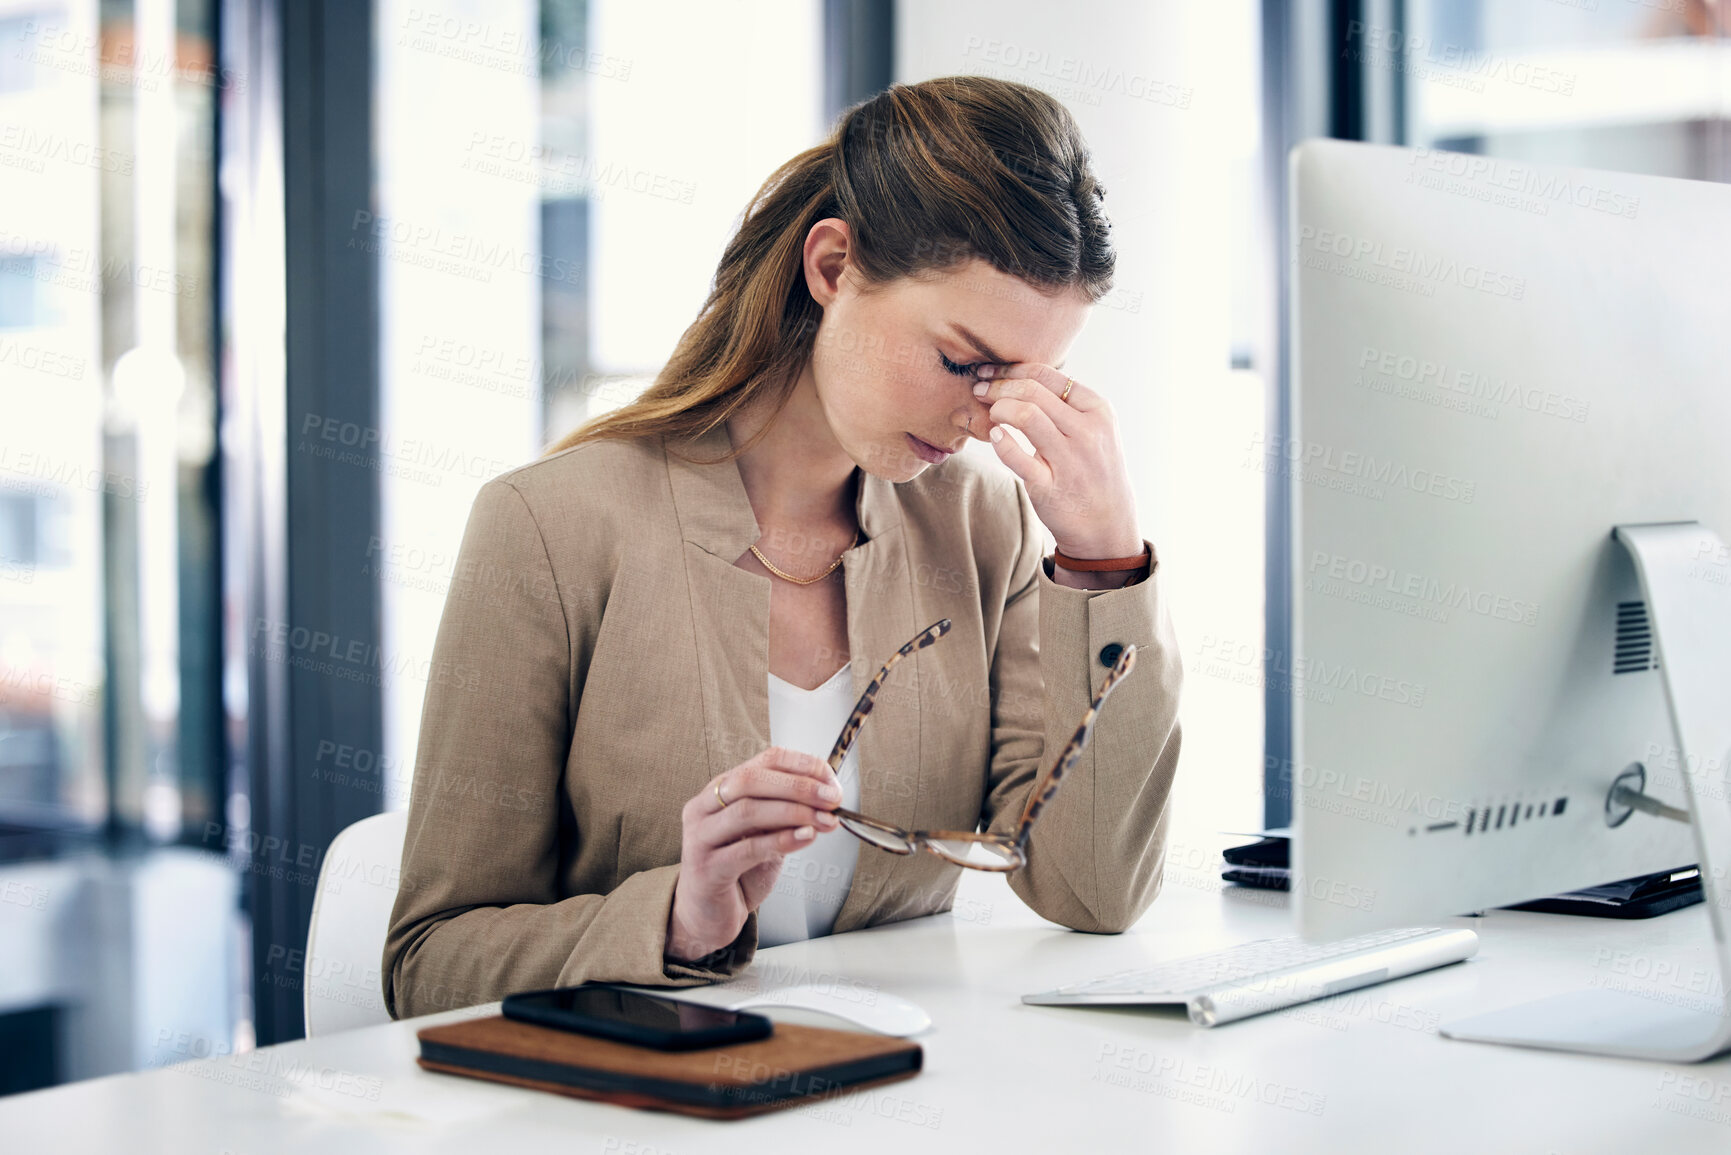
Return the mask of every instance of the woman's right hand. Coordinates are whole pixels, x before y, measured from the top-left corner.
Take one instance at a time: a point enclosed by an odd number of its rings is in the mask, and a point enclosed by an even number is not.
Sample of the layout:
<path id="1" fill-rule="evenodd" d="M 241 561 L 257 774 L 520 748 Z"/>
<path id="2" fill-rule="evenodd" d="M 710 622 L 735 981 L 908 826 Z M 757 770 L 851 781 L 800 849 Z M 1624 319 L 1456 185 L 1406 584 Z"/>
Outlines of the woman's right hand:
<path id="1" fill-rule="evenodd" d="M 785 855 L 809 846 L 818 833 L 835 830 L 839 821 L 830 811 L 841 803 L 842 789 L 826 761 L 801 752 L 773 746 L 713 779 L 684 805 L 681 864 L 668 922 L 664 955 L 676 961 L 695 961 L 733 942 L 748 916 L 774 888 Z"/>

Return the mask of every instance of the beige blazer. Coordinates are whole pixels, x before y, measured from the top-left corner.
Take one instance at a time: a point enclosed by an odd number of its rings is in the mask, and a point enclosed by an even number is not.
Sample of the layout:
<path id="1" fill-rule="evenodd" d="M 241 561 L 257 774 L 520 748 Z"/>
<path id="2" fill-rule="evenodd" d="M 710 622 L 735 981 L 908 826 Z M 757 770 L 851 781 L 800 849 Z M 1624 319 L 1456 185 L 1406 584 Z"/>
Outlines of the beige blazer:
<path id="1" fill-rule="evenodd" d="M 724 979 L 749 963 L 757 946 L 755 913 L 732 945 L 697 967 L 664 961 L 665 930 L 682 852 L 681 807 L 714 777 L 769 746 L 767 662 L 771 579 L 733 564 L 760 535 L 736 463 L 697 467 L 667 454 L 661 438 L 591 442 L 511 471 L 484 485 L 473 505 L 437 635 L 419 739 L 400 882 L 381 964 L 385 1003 L 395 1018 L 492 1001 L 510 992 L 599 981 L 676 986 Z M 1041 916 L 1081 931 L 1120 932 L 1138 919 L 1159 890 L 1170 788 L 1179 756 L 1180 659 L 1155 567 L 1149 578 L 1115 591 L 1080 591 L 1053 582 L 1042 528 L 1019 478 L 958 455 L 900 486 L 863 474 L 856 507 L 863 540 L 843 556 L 854 693 L 892 652 L 940 617 L 953 619 L 952 632 L 896 667 L 858 737 L 862 812 L 911 829 L 1012 829 L 1035 782 L 1068 739 L 1111 664 L 1100 655 L 1109 644 L 1142 646 L 1137 665 L 1102 710 L 1091 743 L 1032 832 L 1028 866 L 1010 876 L 1011 888 Z M 929 853 L 897 856 L 861 844 L 856 868 L 835 932 L 949 910 L 962 870 Z M 689 443 L 690 456 L 713 457 L 730 449 L 725 426 Z"/>

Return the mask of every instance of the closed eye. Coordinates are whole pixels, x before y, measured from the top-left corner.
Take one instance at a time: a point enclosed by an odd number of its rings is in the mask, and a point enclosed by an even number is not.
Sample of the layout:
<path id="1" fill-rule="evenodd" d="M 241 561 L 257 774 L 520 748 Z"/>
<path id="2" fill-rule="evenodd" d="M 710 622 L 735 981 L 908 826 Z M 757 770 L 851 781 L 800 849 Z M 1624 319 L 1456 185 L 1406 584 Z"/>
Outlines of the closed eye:
<path id="1" fill-rule="evenodd" d="M 938 355 L 943 366 L 948 372 L 960 376 L 972 376 L 982 362 L 977 362 L 965 365 L 958 364 L 952 361 L 940 351 Z"/>

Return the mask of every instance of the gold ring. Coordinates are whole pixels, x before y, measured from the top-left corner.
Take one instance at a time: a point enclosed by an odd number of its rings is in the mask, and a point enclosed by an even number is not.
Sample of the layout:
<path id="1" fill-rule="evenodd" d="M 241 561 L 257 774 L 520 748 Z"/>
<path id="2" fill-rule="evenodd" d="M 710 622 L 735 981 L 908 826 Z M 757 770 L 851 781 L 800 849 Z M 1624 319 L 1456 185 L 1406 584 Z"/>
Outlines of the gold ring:
<path id="1" fill-rule="evenodd" d="M 714 785 L 714 791 L 720 805 L 724 809 L 729 803 L 722 794 L 720 788 L 721 783 L 718 779 Z"/>
<path id="2" fill-rule="evenodd" d="M 1066 401 L 1074 384 L 1073 379 L 1067 378 L 1066 388 L 1060 396 L 1060 401 Z"/>

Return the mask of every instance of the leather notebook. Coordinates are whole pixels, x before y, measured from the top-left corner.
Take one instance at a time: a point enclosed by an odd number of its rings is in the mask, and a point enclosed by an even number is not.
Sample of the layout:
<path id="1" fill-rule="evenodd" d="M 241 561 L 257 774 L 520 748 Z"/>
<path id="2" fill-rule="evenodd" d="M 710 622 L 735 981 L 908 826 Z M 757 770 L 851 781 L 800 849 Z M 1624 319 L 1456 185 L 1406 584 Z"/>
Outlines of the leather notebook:
<path id="1" fill-rule="evenodd" d="M 494 1016 L 418 1030 L 423 1068 L 635 1107 L 716 1118 L 738 1118 L 809 1103 L 841 1092 L 910 1078 L 920 1071 L 924 1054 L 919 1044 L 897 1037 L 779 1023 L 766 1039 L 683 1052 L 661 1051 Z"/>

